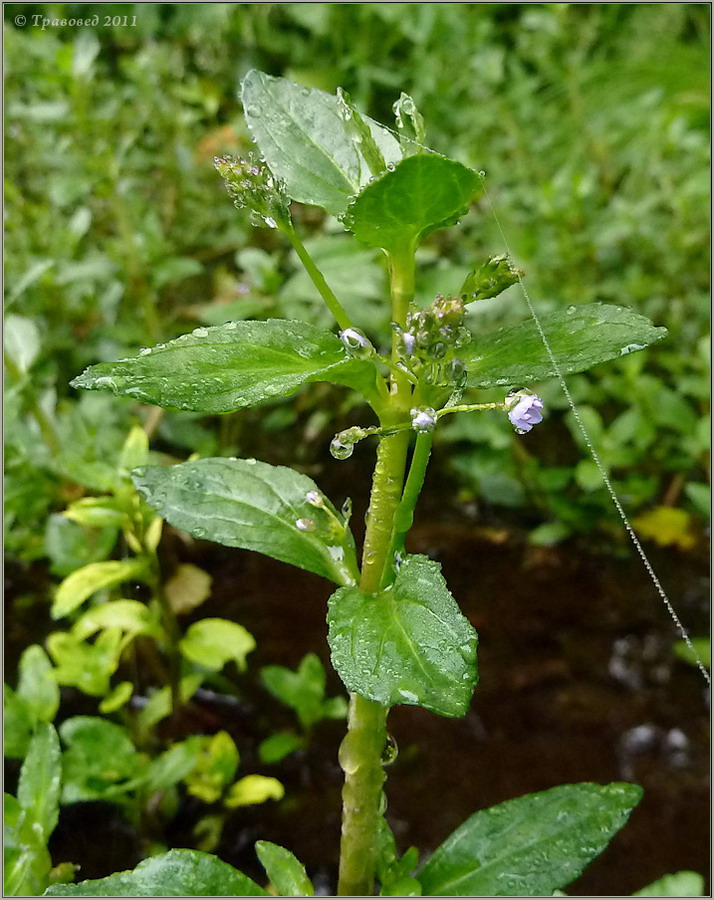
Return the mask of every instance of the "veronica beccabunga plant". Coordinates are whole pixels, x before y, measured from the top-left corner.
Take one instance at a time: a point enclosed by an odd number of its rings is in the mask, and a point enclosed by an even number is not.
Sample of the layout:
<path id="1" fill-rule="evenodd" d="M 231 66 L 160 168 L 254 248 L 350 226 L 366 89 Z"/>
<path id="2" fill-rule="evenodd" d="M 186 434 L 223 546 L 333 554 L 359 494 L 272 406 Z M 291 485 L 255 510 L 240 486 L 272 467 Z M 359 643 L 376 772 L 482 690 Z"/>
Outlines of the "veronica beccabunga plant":
<path id="1" fill-rule="evenodd" d="M 72 383 L 78 388 L 101 389 L 160 406 L 210 414 L 227 413 L 293 392 L 308 382 L 323 381 L 356 390 L 375 413 L 372 427 L 350 427 L 335 436 L 330 449 L 337 460 L 349 457 L 360 440 L 376 437 L 376 461 L 360 563 L 346 510 L 338 510 L 307 475 L 251 459 L 200 459 L 169 467 L 145 467 L 134 471 L 134 482 L 149 504 L 171 524 L 197 537 L 257 551 L 328 578 L 337 585 L 326 612 L 332 662 L 351 695 L 347 732 L 338 754 L 345 776 L 338 894 L 370 895 L 378 879 L 382 894 L 481 895 L 547 895 L 571 882 L 625 822 L 641 791 L 635 785 L 569 785 L 514 800 L 470 817 L 418 870 L 416 849 L 399 858 L 385 818 L 383 754 L 388 746 L 387 715 L 393 704 L 419 705 L 441 716 L 464 716 L 477 681 L 477 635 L 449 591 L 437 561 L 405 552 L 405 541 L 425 476 L 435 431 L 442 417 L 459 413 L 508 416 L 517 432 L 526 433 L 544 417 L 538 393 L 521 387 L 557 374 L 533 321 L 485 334 L 472 334 L 468 326 L 468 304 L 499 295 L 522 275 L 502 254 L 475 266 L 455 295 L 437 295 L 427 307 L 415 305 L 415 250 L 432 231 L 456 224 L 483 188 L 479 173 L 426 147 L 423 121 L 410 97 L 403 95 L 395 106 L 394 131 L 357 112 L 345 91 L 333 96 L 252 70 L 243 81 L 243 104 L 260 155 L 245 159 L 219 158 L 215 163 L 237 207 L 248 209 L 256 225 L 277 229 L 288 239 L 336 321 L 336 333 L 296 320 L 239 321 L 203 328 L 125 360 L 92 366 Z M 359 242 L 383 251 L 390 270 L 392 333 L 367 335 L 341 304 L 308 253 L 290 216 L 290 201 L 312 204 L 337 217 Z M 563 375 L 645 347 L 663 337 L 666 331 L 624 307 L 590 304 L 544 316 L 542 324 Z M 311 892 L 299 863 L 285 850 L 261 841 L 258 854 L 278 892 Z M 483 403 L 469 391 L 501 388 L 501 399 Z"/>

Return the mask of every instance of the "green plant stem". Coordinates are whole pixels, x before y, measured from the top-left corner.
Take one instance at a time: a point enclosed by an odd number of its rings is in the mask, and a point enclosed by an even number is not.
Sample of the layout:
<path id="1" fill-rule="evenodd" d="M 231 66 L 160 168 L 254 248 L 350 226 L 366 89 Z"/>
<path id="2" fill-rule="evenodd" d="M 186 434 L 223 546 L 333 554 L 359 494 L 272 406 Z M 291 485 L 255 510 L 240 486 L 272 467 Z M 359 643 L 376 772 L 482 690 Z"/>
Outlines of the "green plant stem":
<path id="1" fill-rule="evenodd" d="M 433 433 L 422 433 L 417 436 L 410 466 L 402 497 L 394 515 L 393 530 L 390 552 L 388 556 L 391 565 L 386 566 L 383 574 L 382 587 L 386 586 L 392 578 L 392 561 L 396 560 L 396 555 L 404 550 L 406 535 L 413 523 L 414 509 L 422 489 L 429 460 L 433 441 Z"/>
<path id="2" fill-rule="evenodd" d="M 160 610 L 162 623 L 168 642 L 169 684 L 171 696 L 171 712 L 174 716 L 181 705 L 180 686 L 181 664 L 181 657 L 179 648 L 180 632 L 177 619 L 169 600 L 163 588 L 159 563 L 157 554 L 153 552 L 149 554 L 150 562 L 150 574 L 149 585 L 152 595 L 156 601 Z"/>
<path id="3" fill-rule="evenodd" d="M 293 225 L 282 229 L 301 261 L 307 272 L 336 321 L 342 331 L 352 326 L 350 318 L 346 311 L 331 289 L 294 229 Z"/>
<path id="4" fill-rule="evenodd" d="M 56 459 L 61 455 L 61 445 L 57 432 L 53 423 L 42 407 L 30 385 L 26 395 L 30 411 L 37 423 L 43 440 L 51 455 Z M 6 351 L 4 357 L 4 363 L 10 379 L 17 384 L 22 384 L 25 377 L 22 371 Z"/>
<path id="5" fill-rule="evenodd" d="M 480 411 L 494 409 L 499 409 L 503 410 L 507 407 L 503 401 L 478 404 L 468 404 L 449 406 L 443 408 L 437 412 L 437 418 L 441 418 L 442 416 L 453 413 L 463 412 Z"/>
<path id="6" fill-rule="evenodd" d="M 392 321 L 404 330 L 410 303 L 413 299 L 415 287 L 415 271 L 414 248 L 409 246 L 402 253 L 389 254 L 389 265 L 392 300 Z M 400 371 L 393 371 L 392 377 L 397 401 L 404 398 L 409 399 L 410 395 L 409 380 L 407 374 Z M 392 338 L 392 361 L 395 365 L 399 358 L 398 347 L 398 335 L 395 329 Z"/>
<path id="7" fill-rule="evenodd" d="M 340 748 L 340 761 L 345 774 L 338 896 L 367 896 L 372 893 L 376 866 L 376 834 L 382 813 L 381 800 L 385 777 L 381 759 L 387 738 L 386 723 L 388 709 L 359 695 L 351 694 L 347 734 Z M 380 440 L 371 491 L 363 555 L 360 591 L 370 594 L 377 593 L 382 585 L 385 569 L 391 569 L 390 553 L 395 514 L 402 498 L 410 430 L 402 430 Z M 414 289 L 414 256 L 406 254 L 402 257 L 390 258 L 393 320 L 403 326 Z M 386 428 L 402 425 L 406 420 L 411 399 L 411 386 L 402 373 L 394 372 L 390 408 L 381 416 L 381 425 Z M 396 342 L 393 346 L 393 362 L 397 357 Z"/>

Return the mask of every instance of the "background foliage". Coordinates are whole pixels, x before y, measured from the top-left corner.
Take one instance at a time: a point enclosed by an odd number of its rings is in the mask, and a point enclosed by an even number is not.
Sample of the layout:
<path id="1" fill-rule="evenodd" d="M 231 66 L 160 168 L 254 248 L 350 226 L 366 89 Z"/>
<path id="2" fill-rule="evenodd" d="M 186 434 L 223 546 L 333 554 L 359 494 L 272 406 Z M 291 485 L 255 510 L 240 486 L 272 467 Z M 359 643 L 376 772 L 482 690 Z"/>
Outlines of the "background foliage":
<path id="1" fill-rule="evenodd" d="M 428 124 L 428 145 L 486 173 L 487 193 L 459 228 L 432 234 L 420 252 L 420 300 L 457 288 L 472 265 L 505 249 L 501 226 L 540 312 L 597 301 L 627 306 L 669 329 L 669 338 L 645 351 L 567 379 L 584 419 L 642 536 L 686 550 L 696 546 L 709 508 L 708 468 L 709 8 L 702 4 L 14 4 L 5 7 L 6 87 L 6 501 L 7 551 L 23 563 L 46 560 L 55 582 L 87 564 L 112 565 L 118 524 L 66 519 L 59 511 L 97 496 L 138 504 L 116 480 L 128 431 L 138 421 L 152 434 L 152 463 L 191 454 L 256 456 L 319 474 L 333 432 L 356 417 L 342 388 L 311 384 L 296 397 L 224 417 L 153 411 L 111 396 L 74 391 L 67 385 L 88 364 L 116 359 L 199 326 L 278 315 L 329 325 L 329 318 L 292 252 L 271 231 L 256 230 L 233 208 L 213 167 L 214 155 L 248 150 L 250 141 L 237 94 L 240 79 L 252 67 L 330 91 L 342 84 L 358 106 L 385 123 L 401 90 L 413 95 Z M 624 537 L 595 468 L 582 447 L 558 384 L 537 386 L 548 409 L 548 426 L 516 439 L 505 416 L 458 417 L 438 428 L 435 478 L 445 479 L 485 521 L 504 519 L 528 528 L 533 544 L 551 544 L 579 532 L 613 545 Z M 357 323 L 377 342 L 385 341 L 387 276 L 379 251 L 351 244 L 338 222 L 307 206 L 294 212 L 312 254 Z M 271 763 L 305 745 L 315 722 L 344 715 L 343 698 L 325 697 L 325 676 L 316 658 L 306 657 L 295 672 L 278 666 L 263 668 L 264 687 L 295 711 L 300 728 L 268 736 L 261 745 L 260 761 Z M 171 773 L 198 796 L 222 796 L 226 809 L 246 801 L 230 794 L 233 762 L 214 786 L 208 747 L 192 739 L 167 764 L 197 767 Z M 470 304 L 472 330 L 525 320 L 527 311 L 517 286 L 497 299 Z M 51 664 L 36 644 L 25 653 L 16 695 L 27 704 L 31 670 L 41 673 Z M 78 662 L 76 648 L 66 648 L 62 685 L 80 685 L 102 661 Z M 31 696 L 27 727 L 54 719 L 60 698 Z M 33 18 L 98 20 L 98 27 L 34 26 Z M 206 848 L 218 842 L 226 813 L 204 819 Z M 148 779 L 120 796 L 138 816 Z M 30 588 L 47 607 L 50 580 L 43 575 Z M 137 750 L 127 744 L 127 777 L 136 771 Z M 106 16 L 136 18 L 136 25 L 103 25 Z M 109 692 L 107 674 L 91 695 Z M 59 733 L 66 745 L 77 721 Z M 37 601 L 19 597 L 16 612 Z"/>
<path id="2" fill-rule="evenodd" d="M 628 305 L 670 329 L 670 340 L 622 362 L 569 380 L 628 508 L 645 510 L 644 531 L 665 543 L 691 544 L 692 514 L 706 515 L 708 244 L 708 159 L 707 8 L 701 5 L 411 4 L 27 5 L 6 7 L 6 15 L 26 14 L 24 29 L 7 22 L 7 301 L 9 340 L 21 346 L 30 387 L 21 380 L 7 394 L 9 550 L 26 558 L 44 554 L 40 523 L 69 483 L 98 484 L 97 461 L 118 450 L 130 411 L 120 401 L 72 394 L 66 383 L 88 363 L 120 356 L 198 323 L 215 324 L 235 317 L 306 314 L 318 321 L 325 316 L 295 258 L 269 234 L 253 232 L 229 204 L 211 164 L 216 152 L 238 151 L 249 142 L 236 94 L 240 78 L 251 65 L 329 90 L 343 84 L 357 104 L 385 122 L 401 88 L 411 92 L 425 115 L 430 145 L 487 172 L 488 196 L 461 229 L 436 235 L 422 254 L 421 297 L 454 287 L 473 261 L 504 248 L 492 204 L 540 310 L 596 300 Z M 548 430 L 516 443 L 502 417 L 461 417 L 439 431 L 449 450 L 438 457 L 458 479 L 463 496 L 497 507 L 525 507 L 537 542 L 546 543 L 614 521 L 594 466 L 564 433 L 573 428 L 557 384 L 546 384 L 542 394 L 553 412 Z M 348 246 L 336 222 L 302 211 L 312 250 L 338 293 L 372 334 L 381 324 L 385 272 L 375 251 Z M 235 452 L 242 423 L 172 413 L 160 424 L 160 435 L 174 451 Z M 281 402 L 259 414 L 265 426 L 294 424 L 304 457 L 322 454 L 327 436 L 319 407 L 325 388 L 317 387 L 297 407 Z M 517 286 L 504 298 L 472 305 L 476 328 L 525 316 Z M 32 18 L 85 18 L 135 14 L 136 26 L 35 28 Z M 62 448 L 60 458 L 37 442 L 36 425 L 26 414 L 37 402 L 55 422 Z"/>

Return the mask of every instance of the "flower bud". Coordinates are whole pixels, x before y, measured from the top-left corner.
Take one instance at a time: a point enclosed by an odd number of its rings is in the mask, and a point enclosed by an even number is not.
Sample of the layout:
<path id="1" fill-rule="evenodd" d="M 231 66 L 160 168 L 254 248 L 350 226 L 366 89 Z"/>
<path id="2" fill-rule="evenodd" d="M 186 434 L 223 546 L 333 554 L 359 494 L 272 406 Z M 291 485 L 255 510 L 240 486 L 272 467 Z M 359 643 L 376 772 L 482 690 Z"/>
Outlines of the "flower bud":
<path id="1" fill-rule="evenodd" d="M 536 395 L 523 390 L 510 392 L 505 401 L 505 405 L 508 416 L 517 433 L 521 434 L 529 432 L 534 425 L 542 422 L 543 401 Z"/>
<path id="2" fill-rule="evenodd" d="M 272 174 L 268 166 L 262 161 L 256 161 L 250 153 L 249 158 L 219 157 L 214 158 L 214 164 L 237 208 L 247 208 L 253 213 L 254 224 L 263 225 L 273 228 L 290 225 L 289 202 L 284 183 Z"/>

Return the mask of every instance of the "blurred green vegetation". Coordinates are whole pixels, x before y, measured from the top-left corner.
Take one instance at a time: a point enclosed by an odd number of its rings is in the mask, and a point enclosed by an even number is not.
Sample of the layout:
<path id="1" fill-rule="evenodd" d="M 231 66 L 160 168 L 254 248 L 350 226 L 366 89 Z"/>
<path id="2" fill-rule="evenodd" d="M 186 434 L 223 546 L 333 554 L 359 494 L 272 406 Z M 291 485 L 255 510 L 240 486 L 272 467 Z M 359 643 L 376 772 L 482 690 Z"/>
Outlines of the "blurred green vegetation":
<path id="1" fill-rule="evenodd" d="M 494 210 L 539 311 L 597 300 L 631 306 L 671 330 L 666 342 L 568 381 L 626 508 L 647 515 L 661 506 L 681 508 L 680 530 L 650 528 L 650 537 L 679 545 L 708 513 L 709 61 L 707 4 L 15 4 L 4 7 L 6 63 L 6 346 L 10 378 L 6 398 L 6 521 L 9 553 L 27 560 L 45 555 L 45 520 L 77 494 L 104 490 L 102 467 L 113 466 L 130 421 L 152 414 L 113 397 L 73 394 L 66 383 L 88 363 L 120 357 L 204 323 L 277 315 L 323 320 L 325 315 L 291 252 L 272 234 L 255 231 L 229 201 L 211 162 L 216 153 L 239 153 L 250 144 L 236 92 L 241 78 L 253 66 L 331 91 L 343 84 L 360 108 L 388 124 L 401 89 L 412 95 L 426 119 L 430 146 L 486 172 L 487 197 L 459 227 L 435 234 L 421 254 L 420 296 L 456 289 L 468 268 L 505 248 Z M 581 447 L 558 383 L 540 388 L 550 414 L 547 426 L 515 440 L 505 417 L 460 417 L 440 430 L 438 462 L 457 478 L 462 499 L 520 509 L 536 543 L 553 543 L 574 532 L 619 528 L 593 463 Z M 254 422 L 269 433 L 292 427 L 294 459 L 320 459 L 335 427 L 326 411 L 342 401 L 323 386 L 313 386 L 296 400 L 216 420 L 172 412 L 155 424 L 158 449 L 175 454 L 237 452 Z M 384 266 L 376 254 L 345 239 L 340 225 L 305 207 L 296 214 L 317 260 L 358 323 L 376 338 L 387 334 Z M 528 315 L 516 286 L 500 298 L 471 305 L 471 326 L 476 330 Z M 98 26 L 35 25 L 36 18 L 53 20 L 98 18 Z M 137 24 L 103 25 L 124 16 Z"/>

